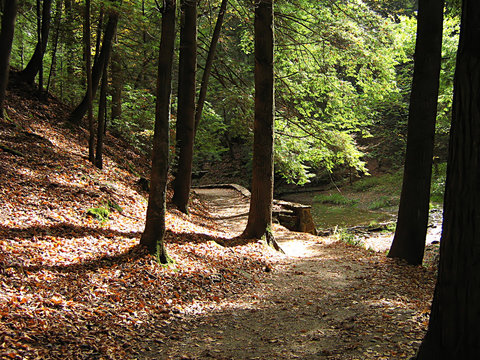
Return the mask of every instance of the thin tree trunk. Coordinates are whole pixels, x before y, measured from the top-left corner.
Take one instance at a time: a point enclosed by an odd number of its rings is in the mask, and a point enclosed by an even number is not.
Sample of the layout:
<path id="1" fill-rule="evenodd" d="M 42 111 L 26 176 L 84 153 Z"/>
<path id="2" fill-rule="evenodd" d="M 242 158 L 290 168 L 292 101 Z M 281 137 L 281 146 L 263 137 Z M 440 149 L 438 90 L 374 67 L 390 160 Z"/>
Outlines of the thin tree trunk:
<path id="1" fill-rule="evenodd" d="M 173 185 L 174 189 L 174 193 L 172 201 L 181 212 L 188 213 L 188 204 L 191 186 L 191 177 L 193 161 L 193 154 L 195 117 L 196 74 L 197 26 L 197 0 L 181 0 L 181 21 L 179 67 L 178 106 L 176 128 L 177 171 Z"/>
<path id="2" fill-rule="evenodd" d="M 273 67 L 274 55 L 274 35 L 273 0 L 260 0 L 255 2 L 255 110 L 251 194 L 248 222 L 242 236 L 248 238 L 265 238 L 268 243 L 278 248 L 271 231 L 272 217 L 273 189 L 273 154 L 274 132 L 274 71 Z"/>
<path id="3" fill-rule="evenodd" d="M 202 78 L 198 101 L 197 102 L 195 118 L 195 131 L 196 131 L 200 122 L 207 93 L 209 79 L 211 72 L 217 44 L 219 39 L 224 17 L 226 10 L 228 0 L 222 0 L 222 1 L 217 19 L 208 53 Z"/>
<path id="4" fill-rule="evenodd" d="M 67 84 L 66 88 L 68 89 L 68 84 L 72 83 L 77 80 L 75 76 L 74 64 L 75 62 L 75 52 L 71 50 L 75 43 L 74 31 L 73 27 L 74 21 L 74 14 L 72 0 L 64 0 L 65 14 L 65 20 L 63 25 L 65 29 L 62 33 L 62 41 L 66 50 L 66 58 L 65 65 L 67 76 L 65 83 Z"/>
<path id="5" fill-rule="evenodd" d="M 104 137 L 106 125 L 106 98 L 108 83 L 108 63 L 105 63 L 102 78 L 100 90 L 99 103 L 99 107 L 97 119 L 97 141 L 96 145 L 95 166 L 100 169 L 104 168 L 103 167 L 103 149 Z"/>
<path id="6" fill-rule="evenodd" d="M 56 12 L 55 17 L 55 31 L 54 42 L 52 52 L 52 57 L 50 69 L 47 82 L 46 91 L 48 95 L 50 88 L 51 81 L 53 89 L 55 87 L 53 82 L 55 77 L 56 69 L 56 63 L 58 44 L 59 37 L 60 31 L 60 26 L 62 15 L 62 0 L 57 0 Z"/>
<path id="7" fill-rule="evenodd" d="M 123 71 L 119 51 L 115 46 L 112 50 L 111 69 L 111 83 L 112 81 L 111 90 L 112 99 L 111 104 L 111 121 L 117 120 L 121 118 L 122 110 L 122 101 L 123 79 Z"/>
<path id="8" fill-rule="evenodd" d="M 409 264 L 416 265 L 421 264 L 423 259 L 428 218 L 435 129 L 441 60 L 443 17 L 444 0 L 419 0 L 417 40 L 416 44 L 414 72 L 409 112 L 406 156 L 402 189 L 396 230 L 393 242 L 387 257 L 405 259 Z"/>
<path id="9" fill-rule="evenodd" d="M 15 0 L 5 2 L 5 5 L 1 22 L 0 43 L 0 118 L 4 118 L 4 104 L 5 94 L 8 82 L 10 57 L 14 33 L 16 15 L 18 2 Z"/>
<path id="10" fill-rule="evenodd" d="M 51 13 L 51 8 L 52 0 L 43 0 L 41 27 L 39 39 L 31 59 L 25 68 L 19 74 L 24 81 L 30 84 L 34 82 L 35 77 L 42 67 L 43 61 L 43 57 L 46 49 L 48 38 L 49 31 L 50 27 Z"/>
<path id="11" fill-rule="evenodd" d="M 94 61 L 97 61 L 98 56 L 99 56 L 101 41 L 101 37 L 103 29 L 104 10 L 102 5 L 100 10 L 98 22 L 96 37 L 95 53 L 94 57 Z"/>
<path id="12" fill-rule="evenodd" d="M 92 107 L 93 96 L 92 95 L 92 82 L 91 59 L 91 40 L 90 17 L 90 0 L 85 0 L 85 12 L 84 35 L 84 40 L 86 65 L 87 85 L 87 103 L 89 134 L 89 161 L 94 164 L 95 158 L 95 140 L 94 123 Z"/>
<path id="13" fill-rule="evenodd" d="M 100 79 L 103 72 L 104 63 L 109 61 L 112 41 L 114 37 L 119 16 L 117 12 L 112 12 L 109 16 L 102 44 L 102 48 L 99 55 L 92 68 L 92 97 L 94 97 L 98 88 Z M 73 123 L 79 124 L 88 109 L 88 98 L 86 94 L 83 99 L 70 115 L 68 120 Z"/>
<path id="14" fill-rule="evenodd" d="M 440 250 L 440 259 L 437 282 L 434 295 L 428 330 L 417 355 L 417 360 L 475 360 L 479 358 L 480 350 L 480 164 L 480 113 L 479 109 L 480 87 L 480 7 L 478 0 L 463 0 L 459 48 L 457 57 L 452 114 L 444 207 L 444 219 Z"/>
<path id="15" fill-rule="evenodd" d="M 43 45 L 42 42 L 42 25 L 41 20 L 42 16 L 41 4 L 41 0 L 37 0 L 36 4 L 37 6 L 37 43 Z M 38 78 L 38 88 L 41 93 L 43 89 L 43 57 L 40 63 L 40 64 L 38 72 L 39 77 Z M 42 48 L 41 50 L 43 54 L 46 48 Z"/>
<path id="16" fill-rule="evenodd" d="M 164 243 L 166 203 L 166 190 L 169 161 L 169 134 L 170 104 L 172 77 L 172 70 L 175 39 L 175 28 L 176 0 L 165 0 L 164 5 L 162 19 L 162 27 L 158 66 L 156 111 L 155 122 L 152 157 L 152 164 L 150 188 L 146 219 L 145 229 L 141 238 L 140 243 L 148 248 L 149 252 L 154 255 L 160 263 L 168 263 L 168 258 Z"/>

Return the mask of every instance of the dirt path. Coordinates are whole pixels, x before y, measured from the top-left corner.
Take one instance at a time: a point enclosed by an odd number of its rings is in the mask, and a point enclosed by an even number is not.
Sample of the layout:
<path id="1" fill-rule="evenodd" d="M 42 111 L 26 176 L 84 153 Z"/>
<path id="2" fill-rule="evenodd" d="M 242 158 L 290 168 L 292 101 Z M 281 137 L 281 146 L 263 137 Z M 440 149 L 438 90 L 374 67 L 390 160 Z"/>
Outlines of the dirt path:
<path id="1" fill-rule="evenodd" d="M 145 355 L 145 358 L 168 359 L 407 359 L 414 355 L 425 330 L 434 279 L 433 271 L 420 267 L 406 266 L 385 258 L 384 254 L 371 252 L 339 242 L 310 235 L 290 232 L 276 225 L 273 232 L 287 254 L 284 256 L 276 254 L 273 269 L 267 268 L 268 276 L 263 280 L 252 279 L 252 288 L 248 293 L 236 294 L 210 311 L 202 314 L 178 314 L 177 319 L 171 323 L 163 346 Z M 210 205 L 212 213 L 222 227 L 236 234 L 240 233 L 245 225 L 249 202 L 233 189 L 203 189 L 196 192 Z"/>

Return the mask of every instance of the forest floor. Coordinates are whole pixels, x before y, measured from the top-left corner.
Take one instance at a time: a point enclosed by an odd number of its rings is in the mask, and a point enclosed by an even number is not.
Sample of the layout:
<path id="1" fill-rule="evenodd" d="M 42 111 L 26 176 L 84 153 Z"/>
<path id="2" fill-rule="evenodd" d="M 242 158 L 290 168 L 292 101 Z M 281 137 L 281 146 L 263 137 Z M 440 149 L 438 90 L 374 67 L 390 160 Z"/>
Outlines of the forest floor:
<path id="1" fill-rule="evenodd" d="M 292 232 L 276 224 L 274 228 L 275 236 L 286 255 L 277 254 L 266 269 L 271 274 L 260 281 L 257 280 L 249 290 L 220 302 L 214 310 L 203 314 L 185 312 L 169 327 L 169 334 L 163 346 L 153 348 L 146 357 L 168 359 L 407 359 L 414 355 L 426 330 L 433 283 L 433 272 L 425 268 L 408 266 L 386 258 L 384 253 L 374 252 L 333 239 Z M 238 236 L 247 224 L 248 200 L 234 189 L 195 189 L 208 208 L 220 227 Z"/>
<path id="2" fill-rule="evenodd" d="M 273 233 L 287 254 L 281 254 L 254 240 L 240 240 L 235 237 L 243 228 L 249 200 L 229 190 L 196 191 L 192 199 L 190 216 L 168 207 L 166 247 L 175 264 L 168 267 L 159 266 L 138 244 L 145 218 L 147 195 L 138 184 L 139 176 L 147 177 L 149 161 L 136 153 L 124 142 L 109 135 L 106 140 L 104 170 L 95 169 L 87 160 L 86 130 L 65 122 L 69 109 L 54 99 L 38 99 L 32 89 L 19 86 L 9 88 L 7 99 L 8 120 L 0 121 L 0 202 L 0 358 L 13 359 L 394 359 L 406 359 L 413 355 L 426 329 L 434 281 L 434 268 L 412 267 L 387 258 L 384 253 L 369 251 L 332 238 L 293 233 L 275 224 Z"/>

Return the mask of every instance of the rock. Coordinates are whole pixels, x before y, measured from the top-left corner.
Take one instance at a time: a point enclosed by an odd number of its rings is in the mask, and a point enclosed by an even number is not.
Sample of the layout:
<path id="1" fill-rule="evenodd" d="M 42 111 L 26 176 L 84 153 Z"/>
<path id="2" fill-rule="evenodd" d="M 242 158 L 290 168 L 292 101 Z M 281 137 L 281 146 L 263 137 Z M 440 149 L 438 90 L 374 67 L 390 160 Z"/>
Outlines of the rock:
<path id="1" fill-rule="evenodd" d="M 302 204 L 289 202 L 281 200 L 274 200 L 274 209 L 273 214 L 280 224 L 292 231 L 310 233 L 317 236 L 317 232 L 311 213 L 311 206 Z"/>

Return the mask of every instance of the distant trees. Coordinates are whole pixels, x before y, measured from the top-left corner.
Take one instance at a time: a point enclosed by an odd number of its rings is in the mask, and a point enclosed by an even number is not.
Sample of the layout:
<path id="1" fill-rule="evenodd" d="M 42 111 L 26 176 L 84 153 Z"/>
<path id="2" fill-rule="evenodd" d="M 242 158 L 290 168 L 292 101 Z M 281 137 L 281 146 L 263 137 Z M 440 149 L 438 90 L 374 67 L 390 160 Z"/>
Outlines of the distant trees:
<path id="1" fill-rule="evenodd" d="M 150 189 L 145 228 L 141 238 L 140 243 L 147 247 L 150 253 L 155 255 L 160 263 L 168 263 L 168 258 L 164 244 L 166 203 L 166 189 L 169 161 L 169 136 L 170 102 L 172 78 L 172 69 L 175 39 L 175 28 L 176 0 L 166 0 L 164 3 L 162 19 L 162 32 L 158 58 L 157 93 L 155 119 L 155 125 L 153 145 Z"/>
<path id="2" fill-rule="evenodd" d="M 480 230 L 479 222 L 480 216 L 480 117 L 479 105 L 480 71 L 480 3 L 476 0 L 463 0 L 462 17 L 455 78 L 452 123 L 450 138 L 444 208 L 444 219 L 440 250 L 440 260 L 436 285 L 428 330 L 417 355 L 416 360 L 471 360 L 478 359 L 480 352 Z"/>
<path id="3" fill-rule="evenodd" d="M 6 88 L 8 83 L 10 58 L 13 38 L 14 34 L 15 22 L 18 4 L 17 0 L 12 0 L 10 1 L 6 1 L 4 6 L 2 19 L 1 19 L 0 42 L 0 118 L 3 118 L 4 114 L 4 106 L 3 108 Z"/>
<path id="4" fill-rule="evenodd" d="M 274 130 L 274 25 L 273 0 L 255 0 L 255 7 L 255 110 L 251 192 L 250 206 L 247 226 L 242 235 L 248 238 L 265 238 L 270 245 L 276 245 L 271 229 L 272 219 L 273 187 L 273 152 Z"/>
<path id="5" fill-rule="evenodd" d="M 103 37 L 102 46 L 99 55 L 95 57 L 93 66 L 91 70 L 92 72 L 92 96 L 95 96 L 104 68 L 104 64 L 109 61 L 112 43 L 116 30 L 119 17 L 119 12 L 111 8 Z M 69 121 L 78 124 L 86 113 L 88 109 L 88 93 L 83 98 L 83 99 L 72 112 L 69 117 Z"/>
<path id="6" fill-rule="evenodd" d="M 222 0 L 220 8 L 215 26 L 210 44 L 208 51 L 207 59 L 206 59 L 197 103 L 196 107 L 195 120 L 195 130 L 197 129 L 202 116 L 204 106 L 207 94 L 208 84 L 215 55 L 216 47 L 219 39 L 222 26 L 228 2 L 228 0 Z"/>
<path id="7" fill-rule="evenodd" d="M 415 49 L 415 58 L 413 81 L 409 108 L 407 142 L 403 182 L 395 236 L 388 257 L 405 259 L 409 264 L 415 265 L 422 264 L 428 220 L 430 193 L 431 173 L 433 158 L 434 141 L 442 47 L 443 11 L 445 2 L 437 0 L 419 0 L 417 37 Z"/>

